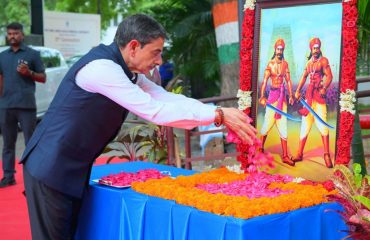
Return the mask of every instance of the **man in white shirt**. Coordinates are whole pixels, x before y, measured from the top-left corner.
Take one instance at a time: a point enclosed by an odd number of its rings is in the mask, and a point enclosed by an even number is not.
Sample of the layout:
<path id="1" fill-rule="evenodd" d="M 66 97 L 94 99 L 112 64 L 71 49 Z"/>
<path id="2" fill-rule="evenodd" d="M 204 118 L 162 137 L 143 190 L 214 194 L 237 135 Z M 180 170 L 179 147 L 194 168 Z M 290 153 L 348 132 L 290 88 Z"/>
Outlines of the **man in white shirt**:
<path id="1" fill-rule="evenodd" d="M 168 92 L 145 77 L 151 70 L 162 63 L 161 55 L 166 34 L 162 26 L 152 18 L 142 14 L 138 14 L 126 18 L 119 26 L 113 43 L 109 46 L 101 45 L 93 49 L 72 66 L 60 85 L 57 93 L 42 121 L 38 126 L 27 146 L 21 160 L 24 165 L 24 179 L 33 239 L 73 239 L 77 224 L 77 219 L 83 194 L 87 184 L 94 159 L 100 155 L 104 148 L 117 134 L 128 112 L 130 112 L 156 124 L 189 129 L 202 125 L 208 125 L 214 122 L 218 125 L 223 124 L 235 132 L 246 143 L 252 143 L 257 130 L 246 122 L 246 114 L 234 108 L 216 108 L 187 97 Z"/>

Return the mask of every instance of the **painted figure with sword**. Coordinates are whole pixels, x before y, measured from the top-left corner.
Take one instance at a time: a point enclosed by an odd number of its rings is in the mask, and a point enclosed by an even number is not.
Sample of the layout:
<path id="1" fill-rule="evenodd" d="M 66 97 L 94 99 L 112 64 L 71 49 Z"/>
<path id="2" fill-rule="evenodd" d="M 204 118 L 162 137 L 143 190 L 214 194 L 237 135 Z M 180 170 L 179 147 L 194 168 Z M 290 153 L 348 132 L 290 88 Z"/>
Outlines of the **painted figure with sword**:
<path id="1" fill-rule="evenodd" d="M 287 114 L 287 106 L 286 89 L 289 96 L 289 102 L 292 106 L 294 102 L 292 91 L 292 83 L 290 77 L 289 67 L 287 62 L 284 58 L 284 52 L 285 44 L 283 39 L 277 39 L 274 46 L 275 50 L 272 58 L 269 62 L 265 70 L 260 93 L 259 103 L 265 107 L 266 107 L 264 121 L 261 130 L 262 151 L 264 151 L 264 146 L 267 136 L 274 125 L 276 125 L 280 137 L 282 149 L 282 162 L 294 167 L 295 163 L 288 154 L 287 139 L 287 118 L 295 120 L 291 115 Z M 271 84 L 267 99 L 265 93 L 267 87 L 268 79 L 271 79 Z M 286 81 L 287 88 L 284 86 Z"/>
<path id="2" fill-rule="evenodd" d="M 333 166 L 330 155 L 329 140 L 329 128 L 333 128 L 327 123 L 327 115 L 326 96 L 327 90 L 331 83 L 333 78 L 328 59 L 322 55 L 321 48 L 321 42 L 319 38 L 314 38 L 310 40 L 309 45 L 311 52 L 306 66 L 295 93 L 295 98 L 301 102 L 304 107 L 298 111 L 302 116 L 302 122 L 301 126 L 299 147 L 296 155 L 293 159 L 294 162 L 302 161 L 303 157 L 303 151 L 309 134 L 314 122 L 321 135 L 324 148 L 324 158 L 325 164 L 328 168 L 332 168 Z M 301 96 L 301 91 L 306 81 L 307 77 L 309 77 L 309 83 L 307 86 L 305 94 L 305 101 Z"/>

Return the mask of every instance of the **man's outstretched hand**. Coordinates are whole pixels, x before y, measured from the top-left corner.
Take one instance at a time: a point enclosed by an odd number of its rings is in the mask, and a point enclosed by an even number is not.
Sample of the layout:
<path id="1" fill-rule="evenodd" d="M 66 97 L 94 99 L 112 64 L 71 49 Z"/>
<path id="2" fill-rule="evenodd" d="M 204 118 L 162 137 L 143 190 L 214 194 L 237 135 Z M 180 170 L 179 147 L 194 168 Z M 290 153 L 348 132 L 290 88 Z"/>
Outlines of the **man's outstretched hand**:
<path id="1" fill-rule="evenodd" d="M 248 116 L 243 112 L 235 108 L 221 108 L 224 114 L 224 125 L 231 130 L 235 132 L 242 141 L 243 143 L 251 145 L 256 137 L 257 131 L 248 121 Z"/>

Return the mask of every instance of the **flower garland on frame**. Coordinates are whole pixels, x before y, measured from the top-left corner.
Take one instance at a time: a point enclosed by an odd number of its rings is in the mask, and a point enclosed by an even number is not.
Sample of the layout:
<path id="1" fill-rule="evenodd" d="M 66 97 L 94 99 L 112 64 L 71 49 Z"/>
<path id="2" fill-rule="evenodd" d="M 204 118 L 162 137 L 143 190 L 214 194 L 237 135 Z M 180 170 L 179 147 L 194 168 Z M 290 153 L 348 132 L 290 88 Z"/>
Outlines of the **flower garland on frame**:
<path id="1" fill-rule="evenodd" d="M 356 76 L 356 63 L 358 43 L 357 36 L 358 29 L 357 28 L 357 24 L 358 13 L 356 4 L 358 0 L 345 0 L 342 4 L 343 8 L 342 27 L 342 48 L 341 71 L 341 80 L 340 91 L 342 95 L 355 90 L 356 84 L 355 80 Z M 340 148 L 337 147 L 336 158 L 336 164 L 343 164 L 348 165 L 350 158 L 350 149 L 353 133 L 354 115 L 354 111 L 341 111 L 340 114 L 339 125 L 340 127 L 337 140 L 337 144 Z"/>
<path id="2" fill-rule="evenodd" d="M 342 3 L 343 10 L 342 23 L 342 47 L 341 70 L 341 78 L 340 91 L 341 95 L 349 92 L 347 91 L 354 91 L 356 84 L 355 80 L 356 76 L 356 62 L 358 42 L 357 37 L 357 27 L 356 23 L 358 14 L 356 4 L 358 0 L 344 0 Z M 254 0 L 247 0 L 245 4 L 243 24 L 242 25 L 242 35 L 240 51 L 240 91 L 251 91 L 252 83 L 252 62 L 254 38 L 255 14 L 255 9 Z M 340 111 L 339 122 L 339 126 L 340 126 L 337 139 L 337 145 L 342 147 L 337 148 L 336 157 L 336 164 L 348 164 L 350 160 L 350 149 L 353 133 L 354 115 L 354 111 Z M 241 153 L 237 159 L 241 164 L 241 168 L 245 169 L 249 166 L 248 159 L 248 145 L 242 144 L 237 144 L 236 150 Z M 245 108 L 244 112 L 249 115 L 251 110 L 250 108 Z"/>
<path id="3" fill-rule="evenodd" d="M 244 20 L 242 26 L 242 36 L 240 50 L 240 90 L 244 92 L 251 92 L 252 74 L 252 61 L 254 30 L 255 17 L 254 19 L 255 11 L 254 0 L 247 0 L 245 6 L 244 16 Z M 248 160 L 249 146 L 240 142 L 239 144 L 236 144 L 236 150 L 241 153 L 236 159 L 241 163 L 241 169 L 247 169 L 250 165 Z M 250 115 L 250 107 L 243 110 L 246 114 Z"/>

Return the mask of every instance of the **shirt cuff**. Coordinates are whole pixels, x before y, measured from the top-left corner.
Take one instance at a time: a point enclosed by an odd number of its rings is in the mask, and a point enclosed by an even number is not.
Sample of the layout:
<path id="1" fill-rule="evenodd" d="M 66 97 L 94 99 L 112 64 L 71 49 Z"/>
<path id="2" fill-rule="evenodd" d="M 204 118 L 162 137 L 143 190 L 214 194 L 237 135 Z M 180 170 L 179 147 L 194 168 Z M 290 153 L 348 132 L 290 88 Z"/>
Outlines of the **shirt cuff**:
<path id="1" fill-rule="evenodd" d="M 215 111 L 217 107 L 217 106 L 214 105 L 202 104 L 200 108 L 199 109 L 199 115 L 200 125 L 208 125 L 213 123 L 216 115 Z"/>

